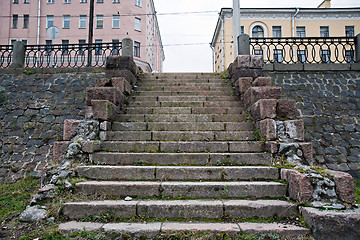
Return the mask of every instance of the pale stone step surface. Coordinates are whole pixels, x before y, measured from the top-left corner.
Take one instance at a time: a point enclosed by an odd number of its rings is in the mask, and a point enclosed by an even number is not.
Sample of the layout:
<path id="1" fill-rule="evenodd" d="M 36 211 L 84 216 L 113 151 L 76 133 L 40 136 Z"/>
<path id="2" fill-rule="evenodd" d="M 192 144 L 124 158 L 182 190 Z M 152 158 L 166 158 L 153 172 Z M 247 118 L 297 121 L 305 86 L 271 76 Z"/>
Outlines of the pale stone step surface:
<path id="1" fill-rule="evenodd" d="M 157 101 L 149 102 L 140 101 L 136 101 L 129 104 L 130 109 L 131 108 L 138 107 L 240 107 L 238 108 L 243 107 L 242 103 L 238 101 L 222 101 L 224 102 L 216 101 L 192 101 L 194 102 L 189 101 L 185 102 L 181 101 L 174 101 L 176 102 L 170 101 L 161 102 Z"/>
<path id="2" fill-rule="evenodd" d="M 257 166 L 249 167 L 220 167 L 188 166 L 111 166 L 81 166 L 77 168 L 77 170 L 80 177 L 84 177 L 95 180 L 172 180 L 215 180 L 219 181 L 226 180 L 232 181 L 237 180 L 274 180 L 279 179 L 279 169 L 272 167 Z"/>
<path id="3" fill-rule="evenodd" d="M 189 82 L 180 81 L 182 82 L 176 81 L 153 81 L 149 82 L 145 81 L 143 83 L 142 81 L 141 87 L 148 87 L 150 88 L 156 86 L 154 87 L 161 86 L 177 86 L 183 88 L 181 87 L 190 86 L 199 86 L 204 87 L 209 86 L 218 86 L 222 87 L 224 86 L 228 86 L 230 85 L 223 82 L 212 82 L 212 83 L 201 81 L 203 82 L 197 82 L 193 81 Z"/>
<path id="4" fill-rule="evenodd" d="M 76 222 L 72 221 L 72 222 L 63 223 L 59 225 L 59 230 L 67 232 L 76 232 L 86 230 L 91 231 L 102 231 L 106 233 L 111 233 L 126 234 L 138 238 L 144 236 L 148 238 L 154 238 L 159 235 L 162 234 L 178 232 L 186 232 L 190 231 L 200 233 L 210 232 L 213 233 L 225 233 L 232 235 L 240 234 L 240 232 L 247 234 L 264 234 L 271 233 L 286 237 L 296 237 L 310 235 L 311 233 L 310 229 L 294 225 L 277 223 L 219 223 L 197 222 L 168 222 L 160 223 L 162 222 L 142 223 L 107 223 L 107 224 L 83 222 Z"/>
<path id="5" fill-rule="evenodd" d="M 106 214 L 110 212 L 118 218 L 130 218 L 134 216 L 140 216 L 148 218 L 189 219 L 219 219 L 227 216 L 231 218 L 249 218 L 253 217 L 266 218 L 274 216 L 283 217 L 293 217 L 297 215 L 297 205 L 279 200 L 221 200 L 199 199 L 197 200 L 134 200 L 130 201 L 118 200 L 94 201 L 84 202 L 77 202 L 65 203 L 62 209 L 62 213 L 70 219 L 79 219 L 96 215 Z"/>
<path id="6" fill-rule="evenodd" d="M 158 101 L 162 102 L 171 101 L 177 102 L 175 101 L 192 101 L 190 102 L 197 101 L 235 101 L 239 98 L 233 95 L 214 95 L 208 96 L 198 94 L 200 95 L 188 96 L 189 95 L 181 96 L 176 95 L 166 96 L 140 96 L 142 95 L 130 97 L 130 102 L 133 101 Z"/>
<path id="7" fill-rule="evenodd" d="M 117 117 L 117 121 L 122 122 L 242 122 L 246 120 L 246 116 L 239 114 L 171 114 L 173 115 L 167 114 L 124 114 Z"/>
<path id="8" fill-rule="evenodd" d="M 232 87 L 230 86 L 213 85 L 207 84 L 206 86 L 202 85 L 197 85 L 190 86 L 192 85 L 182 86 L 142 86 L 137 88 L 138 91 L 180 91 L 178 90 L 185 91 L 200 91 L 198 92 L 205 91 L 217 91 L 232 92 Z"/>
<path id="9" fill-rule="evenodd" d="M 91 161 L 98 164 L 115 165 L 133 165 L 137 164 L 152 165 L 272 165 L 272 158 L 270 154 L 262 153 L 117 153 L 101 152 L 99 153 L 95 153 L 91 155 Z"/>
<path id="10" fill-rule="evenodd" d="M 262 198 L 266 197 L 273 198 L 278 198 L 286 195 L 287 186 L 288 185 L 276 182 L 193 182 L 152 182 L 130 181 L 121 182 L 113 181 L 89 181 L 85 182 L 80 182 L 76 184 L 76 191 L 81 192 L 88 195 L 97 194 L 112 196 L 126 196 L 161 197 L 159 196 L 174 198 L 180 197 L 211 198 L 219 197 L 226 198 L 238 198 L 249 197 Z"/>
<path id="11" fill-rule="evenodd" d="M 254 128 L 254 124 L 250 122 L 231 123 L 225 122 L 189 122 L 173 123 L 161 122 L 163 123 L 157 122 L 139 122 L 135 123 L 123 122 L 116 122 L 112 124 L 112 131 L 143 131 L 147 130 L 158 131 L 214 131 L 252 131 Z"/>
<path id="12" fill-rule="evenodd" d="M 141 99 L 147 97 L 171 96 L 203 96 L 207 97 L 216 96 L 222 96 L 233 99 L 238 99 L 237 95 L 232 91 L 191 91 L 180 90 L 176 91 L 136 91 L 135 94 L 129 99 Z"/>
<path id="13" fill-rule="evenodd" d="M 189 153 L 208 153 L 212 152 L 217 153 L 250 153 L 261 152 L 264 150 L 264 146 L 262 142 L 252 141 L 174 141 L 141 141 L 135 140 L 133 141 L 102 141 L 100 144 L 102 150 L 108 152 L 139 152 L 154 153 L 158 152 L 171 153 L 182 153 L 180 152 Z"/>

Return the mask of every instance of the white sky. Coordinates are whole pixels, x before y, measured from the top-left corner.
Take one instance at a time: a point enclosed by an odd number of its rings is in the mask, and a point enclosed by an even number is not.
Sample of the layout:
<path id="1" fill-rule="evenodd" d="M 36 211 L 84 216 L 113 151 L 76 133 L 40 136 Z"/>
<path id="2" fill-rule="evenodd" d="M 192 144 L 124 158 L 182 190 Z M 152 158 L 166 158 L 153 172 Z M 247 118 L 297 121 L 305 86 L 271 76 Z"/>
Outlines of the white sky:
<path id="1" fill-rule="evenodd" d="M 212 57 L 210 45 L 217 21 L 218 17 L 218 13 L 194 14 L 173 14 L 167 15 L 164 13 L 192 12 L 205 11 L 215 11 L 220 12 L 221 8 L 226 7 L 232 7 L 233 0 L 154 0 L 156 10 L 158 14 L 158 18 L 166 59 L 164 63 L 164 72 L 212 72 Z M 260 8 L 283 7 L 290 7 L 315 8 L 324 0 L 240 0 L 240 6 L 243 8 Z M 360 0 L 332 0 L 332 7 L 360 7 Z M 197 45 L 186 45 L 186 44 L 202 43 Z"/>

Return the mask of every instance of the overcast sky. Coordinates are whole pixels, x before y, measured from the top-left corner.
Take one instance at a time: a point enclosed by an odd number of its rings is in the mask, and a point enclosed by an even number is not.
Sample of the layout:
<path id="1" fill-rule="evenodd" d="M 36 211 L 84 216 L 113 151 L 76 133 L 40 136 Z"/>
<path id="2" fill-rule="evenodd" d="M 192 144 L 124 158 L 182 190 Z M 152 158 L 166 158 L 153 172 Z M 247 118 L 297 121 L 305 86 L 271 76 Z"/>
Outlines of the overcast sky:
<path id="1" fill-rule="evenodd" d="M 210 47 L 210 43 L 216 26 L 218 15 L 216 12 L 220 12 L 221 8 L 226 7 L 232 7 L 233 0 L 154 0 L 158 18 L 166 59 L 164 63 L 164 72 L 212 72 L 212 56 Z M 240 6 L 244 8 L 260 8 L 283 7 L 307 7 L 316 8 L 323 0 L 252 0 L 240 0 Z M 332 0 L 332 7 L 360 7 L 360 0 Z M 198 12 L 217 11 L 212 13 L 192 14 L 170 14 L 168 13 L 191 12 Z"/>

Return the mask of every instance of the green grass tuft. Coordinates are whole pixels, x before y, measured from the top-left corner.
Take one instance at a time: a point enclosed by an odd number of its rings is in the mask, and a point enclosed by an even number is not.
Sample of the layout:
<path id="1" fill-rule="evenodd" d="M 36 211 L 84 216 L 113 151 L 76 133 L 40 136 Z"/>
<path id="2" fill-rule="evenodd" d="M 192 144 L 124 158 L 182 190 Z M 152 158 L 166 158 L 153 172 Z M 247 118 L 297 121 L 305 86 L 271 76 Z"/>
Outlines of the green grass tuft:
<path id="1" fill-rule="evenodd" d="M 360 179 L 356 179 L 355 182 L 355 199 L 357 204 L 360 204 Z"/>

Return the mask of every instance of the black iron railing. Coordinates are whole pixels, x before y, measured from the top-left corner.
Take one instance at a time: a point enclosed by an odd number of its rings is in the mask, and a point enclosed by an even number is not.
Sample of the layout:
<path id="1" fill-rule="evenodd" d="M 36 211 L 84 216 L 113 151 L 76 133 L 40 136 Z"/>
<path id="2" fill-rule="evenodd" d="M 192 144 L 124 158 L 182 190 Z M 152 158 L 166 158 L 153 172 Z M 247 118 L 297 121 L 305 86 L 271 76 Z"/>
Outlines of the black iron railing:
<path id="1" fill-rule="evenodd" d="M 9 67 L 12 61 L 12 57 L 13 47 L 12 45 L 0 45 L 0 68 L 5 68 Z"/>
<path id="2" fill-rule="evenodd" d="M 329 37 L 327 38 L 250 38 L 250 50 L 251 54 L 264 55 L 264 63 L 281 63 L 285 64 L 306 63 L 353 63 L 355 60 L 355 38 L 351 37 Z"/>
<path id="3" fill-rule="evenodd" d="M 25 49 L 25 68 L 61 68 L 84 67 L 101 67 L 105 66 L 107 57 L 111 55 L 120 55 L 122 47 L 122 42 L 117 42 L 115 43 L 106 43 L 84 44 L 71 44 L 49 45 L 26 45 Z M 0 48 L 0 68 L 6 68 L 10 66 L 12 61 L 13 45 L 2 45 Z"/>
<path id="4" fill-rule="evenodd" d="M 116 43 L 107 43 L 85 44 L 71 44 L 49 45 L 27 45 L 25 53 L 25 68 L 60 68 L 83 67 L 101 67 L 105 66 L 107 57 L 111 55 L 119 55 L 122 48 L 122 42 L 118 42 Z"/>

